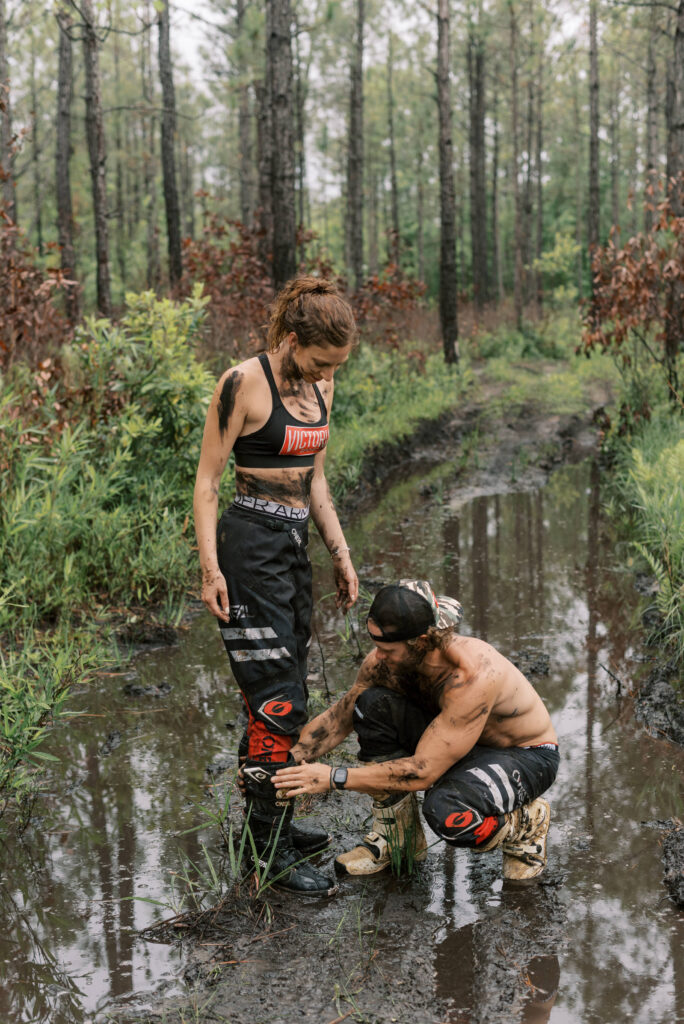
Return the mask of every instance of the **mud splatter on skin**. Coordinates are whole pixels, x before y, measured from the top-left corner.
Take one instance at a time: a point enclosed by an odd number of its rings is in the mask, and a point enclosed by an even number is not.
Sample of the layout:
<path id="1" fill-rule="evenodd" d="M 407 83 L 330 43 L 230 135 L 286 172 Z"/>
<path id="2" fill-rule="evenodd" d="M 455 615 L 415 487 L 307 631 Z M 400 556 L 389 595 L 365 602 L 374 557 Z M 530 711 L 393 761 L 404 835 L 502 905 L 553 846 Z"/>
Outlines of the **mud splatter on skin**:
<path id="1" fill-rule="evenodd" d="M 306 387 L 306 383 L 303 379 L 301 371 L 295 360 L 291 350 L 288 349 L 284 355 L 281 364 L 281 376 L 284 387 L 281 393 L 293 397 L 297 397 L 303 394 Z"/>
<path id="2" fill-rule="evenodd" d="M 236 489 L 238 493 L 260 498 L 268 499 L 287 504 L 304 504 L 308 502 L 314 472 L 314 468 L 308 468 L 304 473 L 294 469 L 291 476 L 284 480 L 258 476 L 252 473 L 246 473 L 240 470 L 236 471 Z"/>
<path id="3" fill-rule="evenodd" d="M 236 397 L 242 383 L 243 374 L 236 370 L 228 375 L 225 380 L 222 389 L 217 408 L 219 431 L 222 439 L 228 426 L 228 422 L 234 410 Z"/>
<path id="4" fill-rule="evenodd" d="M 503 721 L 517 717 L 521 714 L 516 706 L 512 712 L 503 714 L 493 714 L 491 717 L 493 722 L 499 723 Z"/>
<path id="5" fill-rule="evenodd" d="M 489 706 L 487 703 L 483 703 L 474 709 L 469 715 L 465 716 L 463 720 L 465 725 L 470 725 L 480 718 L 488 716 L 489 712 Z"/>

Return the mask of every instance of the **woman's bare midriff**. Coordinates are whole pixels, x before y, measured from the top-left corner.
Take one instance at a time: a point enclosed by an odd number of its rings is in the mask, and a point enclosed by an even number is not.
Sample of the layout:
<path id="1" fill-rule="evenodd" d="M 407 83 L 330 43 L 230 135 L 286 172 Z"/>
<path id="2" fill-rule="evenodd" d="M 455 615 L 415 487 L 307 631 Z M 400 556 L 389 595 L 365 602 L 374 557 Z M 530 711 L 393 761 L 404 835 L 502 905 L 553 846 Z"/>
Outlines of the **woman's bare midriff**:
<path id="1" fill-rule="evenodd" d="M 300 469 L 263 469 L 253 470 L 236 469 L 236 493 L 276 502 L 294 507 L 303 508 L 309 504 L 309 498 L 314 471 L 313 466 Z"/>

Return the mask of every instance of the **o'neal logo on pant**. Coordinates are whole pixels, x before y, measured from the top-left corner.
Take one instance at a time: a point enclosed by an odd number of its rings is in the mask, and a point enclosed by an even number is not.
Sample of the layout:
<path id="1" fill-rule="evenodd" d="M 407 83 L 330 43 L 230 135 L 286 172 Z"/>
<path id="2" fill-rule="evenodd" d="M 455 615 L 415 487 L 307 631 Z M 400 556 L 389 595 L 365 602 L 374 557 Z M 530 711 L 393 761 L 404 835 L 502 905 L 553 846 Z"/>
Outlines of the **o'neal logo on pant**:
<path id="1" fill-rule="evenodd" d="M 276 720 L 289 714 L 293 709 L 292 702 L 283 695 L 266 701 L 258 708 L 258 714 L 271 721 L 275 718 Z"/>
<path id="2" fill-rule="evenodd" d="M 285 437 L 279 455 L 292 455 L 299 456 L 314 455 L 325 447 L 329 438 L 329 426 L 313 427 L 286 425 Z"/>

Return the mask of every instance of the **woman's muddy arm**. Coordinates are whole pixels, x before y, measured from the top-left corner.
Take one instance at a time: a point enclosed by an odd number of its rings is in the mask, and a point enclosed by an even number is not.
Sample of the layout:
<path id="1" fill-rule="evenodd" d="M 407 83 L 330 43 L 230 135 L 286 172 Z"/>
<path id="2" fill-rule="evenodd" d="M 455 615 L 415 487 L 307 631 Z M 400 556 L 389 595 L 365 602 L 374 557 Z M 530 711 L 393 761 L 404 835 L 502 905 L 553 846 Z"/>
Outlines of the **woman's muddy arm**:
<path id="1" fill-rule="evenodd" d="M 243 374 L 238 367 L 226 372 L 218 382 L 207 415 L 195 485 L 193 507 L 202 578 L 202 600 L 213 615 L 227 622 L 229 605 L 226 582 L 218 566 L 216 542 L 216 532 L 220 481 L 233 445 L 243 426 L 246 414 Z"/>
<path id="2" fill-rule="evenodd" d="M 310 494 L 311 514 L 318 530 L 331 555 L 336 589 L 336 605 L 346 611 L 354 604 L 358 597 L 358 579 L 352 563 L 350 550 L 343 533 L 324 472 L 325 452 L 321 452 L 316 456 Z"/>

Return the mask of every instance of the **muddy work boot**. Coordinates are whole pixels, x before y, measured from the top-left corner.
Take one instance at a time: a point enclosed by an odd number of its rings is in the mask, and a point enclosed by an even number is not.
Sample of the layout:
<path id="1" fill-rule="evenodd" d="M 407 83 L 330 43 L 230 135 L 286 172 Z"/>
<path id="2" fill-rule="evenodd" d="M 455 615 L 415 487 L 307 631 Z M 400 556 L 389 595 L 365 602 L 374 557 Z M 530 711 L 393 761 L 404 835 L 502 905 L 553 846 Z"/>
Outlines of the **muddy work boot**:
<path id="1" fill-rule="evenodd" d="M 503 878 L 511 880 L 527 880 L 537 877 L 544 869 L 547 859 L 546 843 L 550 820 L 550 807 L 548 802 L 541 797 L 506 814 L 506 822 L 487 846 L 480 848 L 484 852 L 500 847 L 503 853 Z"/>
<path id="2" fill-rule="evenodd" d="M 398 870 L 403 862 L 410 871 L 414 863 L 424 861 L 427 855 L 427 843 L 420 819 L 417 800 L 414 793 L 409 793 L 398 800 L 396 795 L 383 793 L 374 795 L 372 830 L 363 838 L 363 844 L 338 856 L 335 861 L 336 872 L 357 876 L 377 875 L 392 864 Z"/>
<path id="3" fill-rule="evenodd" d="M 271 880 L 274 887 L 302 896 L 330 896 L 338 889 L 334 881 L 303 860 L 303 853 L 294 846 L 291 829 L 294 800 L 290 799 L 281 799 L 271 781 L 272 776 L 284 765 L 277 763 L 264 763 L 247 760 L 244 764 L 243 771 L 246 799 L 246 827 L 250 830 L 256 851 L 259 867 L 267 872 L 267 879 Z M 246 847 L 253 860 L 252 843 L 248 840 Z"/>

